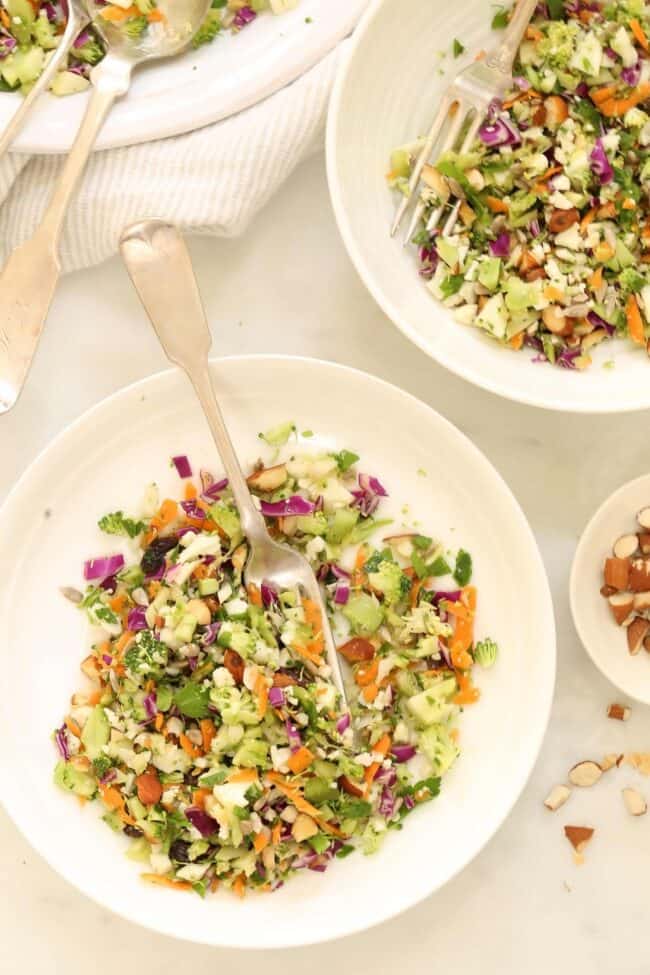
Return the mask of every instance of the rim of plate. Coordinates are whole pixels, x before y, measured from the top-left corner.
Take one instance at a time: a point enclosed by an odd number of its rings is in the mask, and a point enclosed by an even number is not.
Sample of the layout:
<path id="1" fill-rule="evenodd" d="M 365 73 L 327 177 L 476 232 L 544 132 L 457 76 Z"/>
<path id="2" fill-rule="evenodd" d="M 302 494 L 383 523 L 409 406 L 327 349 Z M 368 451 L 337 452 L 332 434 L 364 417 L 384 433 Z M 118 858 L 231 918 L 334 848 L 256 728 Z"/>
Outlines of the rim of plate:
<path id="1" fill-rule="evenodd" d="M 187 83 L 173 90 L 172 98 L 168 90 L 158 93 L 146 91 L 126 96 L 122 103 L 118 103 L 100 131 L 92 152 L 127 147 L 187 134 L 231 117 L 258 104 L 299 79 L 323 59 L 353 30 L 367 0 L 349 0 L 337 13 L 335 28 L 326 32 L 316 29 L 307 31 L 298 43 L 291 44 L 285 61 L 277 58 L 273 76 L 243 77 L 239 90 L 224 97 L 217 70 L 206 89 L 203 76 L 200 81 L 192 79 L 191 50 L 178 56 L 188 59 Z M 12 149 L 15 153 L 51 155 L 69 152 L 77 127 L 48 123 L 48 105 L 59 104 L 61 99 L 48 93 L 43 100 L 43 106 L 36 110 L 14 141 Z M 83 92 L 75 96 L 73 116 L 80 123 L 90 95 Z M 143 69 L 150 73 L 164 70 L 164 61 L 153 61 Z M 284 34 L 280 31 L 275 43 L 280 53 L 285 47 Z M 39 135 L 44 120 L 49 136 L 45 142 Z M 141 106 L 140 112 L 130 110 L 135 103 Z M 320 23 L 328 14 L 323 11 L 320 16 Z M 293 10 L 294 18 L 301 16 Z"/>
<path id="2" fill-rule="evenodd" d="M 337 136 L 338 118 L 342 108 L 349 73 L 359 49 L 366 40 L 366 36 L 372 29 L 376 18 L 389 0 L 372 0 L 354 32 L 350 46 L 340 64 L 330 100 L 326 129 L 326 163 L 328 184 L 333 208 L 339 230 L 348 253 L 364 285 L 385 314 L 402 333 L 428 356 L 450 372 L 469 382 L 502 398 L 549 411 L 585 414 L 609 414 L 633 412 L 650 408 L 650 385 L 646 396 L 639 388 L 639 396 L 624 403 L 610 403 L 605 395 L 597 401 L 581 402 L 559 396 L 552 401 L 537 397 L 534 392 L 516 391 L 497 381 L 493 381 L 478 368 L 465 365 L 452 355 L 433 349 L 420 332 L 384 293 L 369 268 L 361 249 L 357 244 L 344 202 L 338 175 L 338 141 Z"/>
<path id="3" fill-rule="evenodd" d="M 636 690 L 634 686 L 623 685 L 608 668 L 604 658 L 599 657 L 593 650 L 583 625 L 584 615 L 579 608 L 580 600 L 578 585 L 578 573 L 582 560 L 584 548 L 598 532 L 600 520 L 607 514 L 610 508 L 614 509 L 625 496 L 644 485 L 650 489 L 650 473 L 626 482 L 604 499 L 585 526 L 580 536 L 572 562 L 569 583 L 569 595 L 572 618 L 581 643 L 592 662 L 606 679 L 626 695 L 643 704 L 650 705 L 650 676 L 646 677 L 645 685 L 648 689 L 644 694 Z M 596 589 L 593 593 L 594 606 L 598 605 L 597 600 L 602 598 Z M 620 650 L 624 654 L 627 649 L 622 632 L 621 634 L 622 642 Z M 615 540 L 615 531 L 612 535 L 612 540 Z"/>
<path id="4" fill-rule="evenodd" d="M 321 938 L 312 937 L 302 942 L 271 942 L 245 946 L 238 942 L 221 941 L 216 943 L 198 932 L 190 937 L 179 932 L 166 930 L 153 919 L 149 920 L 135 919 L 117 906 L 106 904 L 84 880 L 72 879 L 50 860 L 46 844 L 39 836 L 27 835 L 22 829 L 18 808 L 14 808 L 9 789 L 0 794 L 0 802 L 15 826 L 29 844 L 62 879 L 98 905 L 132 924 L 179 940 L 220 948 L 235 948 L 253 951 L 303 947 L 332 941 L 360 933 L 399 916 L 440 890 L 464 870 L 503 826 L 526 786 L 538 760 L 550 718 L 556 679 L 557 651 L 556 632 L 552 597 L 544 563 L 532 529 L 524 512 L 504 478 L 483 453 L 465 434 L 431 406 L 397 386 L 371 374 L 350 366 L 312 357 L 263 354 L 211 357 L 210 364 L 274 362 L 349 374 L 364 382 L 370 382 L 403 399 L 413 406 L 430 414 L 458 438 L 477 464 L 494 480 L 509 499 L 519 517 L 521 527 L 531 546 L 530 554 L 539 586 L 540 603 L 546 603 L 544 642 L 548 647 L 544 685 L 537 685 L 541 692 L 531 739 L 529 760 L 514 785 L 512 798 L 498 818 L 491 833 L 468 845 L 456 867 L 443 880 L 424 892 L 406 897 L 403 904 L 380 913 L 369 923 L 362 921 L 357 924 L 351 916 L 339 933 Z M 36 456 L 21 475 L 0 506 L 0 523 L 24 484 L 46 459 L 50 450 L 121 398 L 165 381 L 179 371 L 171 367 L 120 388 L 91 407 L 61 430 Z"/>

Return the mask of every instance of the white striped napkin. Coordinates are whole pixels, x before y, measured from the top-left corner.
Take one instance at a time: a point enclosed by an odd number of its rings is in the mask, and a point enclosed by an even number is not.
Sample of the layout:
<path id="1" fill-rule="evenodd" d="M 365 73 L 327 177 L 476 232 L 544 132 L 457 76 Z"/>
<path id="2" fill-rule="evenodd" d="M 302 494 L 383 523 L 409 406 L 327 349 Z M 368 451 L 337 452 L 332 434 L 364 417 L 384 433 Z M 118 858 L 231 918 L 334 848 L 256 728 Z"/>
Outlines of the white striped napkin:
<path id="1" fill-rule="evenodd" d="M 321 147 L 328 99 L 345 42 L 301 78 L 259 104 L 231 118 L 183 136 L 94 154 L 69 212 L 61 247 L 63 270 L 68 271 L 97 264 L 116 253 L 121 232 L 129 223 L 154 215 L 171 221 L 187 231 L 216 236 L 240 235 L 256 212 L 261 208 L 304 158 Z M 11 155 L 0 162 L 0 262 L 35 230 L 62 166 L 62 157 Z"/>

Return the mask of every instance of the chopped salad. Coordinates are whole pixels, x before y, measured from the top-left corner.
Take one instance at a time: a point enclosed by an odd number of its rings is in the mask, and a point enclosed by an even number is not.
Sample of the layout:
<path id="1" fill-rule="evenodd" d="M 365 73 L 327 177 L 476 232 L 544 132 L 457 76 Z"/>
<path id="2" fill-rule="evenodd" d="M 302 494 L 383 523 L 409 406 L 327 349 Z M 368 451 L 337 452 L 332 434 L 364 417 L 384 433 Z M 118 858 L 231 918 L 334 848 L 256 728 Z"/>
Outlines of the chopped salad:
<path id="1" fill-rule="evenodd" d="M 180 501 L 160 497 L 154 484 L 147 489 L 140 513 L 131 517 L 118 510 L 103 516 L 98 526 L 118 543 L 120 551 L 85 562 L 86 591 L 62 590 L 87 616 L 94 634 L 92 650 L 80 667 L 92 684 L 72 696 L 69 710 L 53 736 L 59 755 L 54 782 L 83 801 L 98 800 L 107 825 L 130 840 L 127 855 L 139 863 L 145 881 L 202 894 L 223 885 L 242 897 L 247 889 L 274 891 L 299 870 L 324 871 L 335 858 L 376 851 L 391 828 L 400 829 L 413 810 L 438 796 L 441 781 L 459 755 L 457 720 L 462 709 L 480 698 L 471 676 L 474 665 L 492 666 L 498 650 L 492 639 L 474 640 L 477 591 L 471 584 L 472 560 L 463 550 L 452 556 L 440 541 L 416 532 L 390 534 L 380 509 L 387 492 L 378 479 L 357 470 L 358 456 L 346 450 L 331 454 L 293 453 L 285 462 L 253 469 L 248 482 L 273 536 L 304 552 L 321 581 L 339 652 L 349 667 L 351 714 L 344 710 L 325 659 L 320 610 L 297 590 L 244 586 L 247 545 L 228 486 L 204 471 L 194 478 L 187 456 L 172 458 L 184 483 Z M 289 425 L 267 437 L 272 444 L 288 435 Z"/>
<path id="2" fill-rule="evenodd" d="M 412 241 L 419 249 L 419 272 L 434 296 L 454 312 L 459 323 L 473 324 L 510 349 L 533 348 L 536 359 L 570 369 L 583 369 L 591 363 L 590 350 L 613 335 L 625 338 L 650 352 L 650 204 L 650 4 L 643 0 L 551 0 L 540 4 L 517 54 L 513 90 L 502 103 L 495 102 L 469 153 L 449 152 L 424 170 L 420 200 L 425 205 L 422 223 Z M 388 183 L 398 191 L 407 192 L 409 176 L 422 144 L 421 140 L 393 152 Z M 443 219 L 460 200 L 459 221 L 450 237 L 426 229 L 432 214 L 442 206 Z M 492 26 L 505 27 L 508 15 L 500 10 Z"/>
<path id="3" fill-rule="evenodd" d="M 19 91 L 26 94 L 42 72 L 65 29 L 67 16 L 66 0 L 0 0 L 0 91 Z M 195 48 L 212 41 L 223 31 L 238 32 L 256 19 L 259 14 L 269 11 L 279 15 L 297 6 L 299 0 L 213 0 L 208 16 L 192 42 Z M 50 87 L 55 95 L 73 94 L 89 87 L 91 68 L 101 61 L 105 52 L 99 35 L 91 27 L 83 30 L 75 42 L 65 69 L 57 74 Z M 104 4 L 98 1 L 99 17 L 118 25 L 132 37 L 139 37 L 146 32 L 161 29 L 165 16 L 153 0 L 116 0 Z"/>

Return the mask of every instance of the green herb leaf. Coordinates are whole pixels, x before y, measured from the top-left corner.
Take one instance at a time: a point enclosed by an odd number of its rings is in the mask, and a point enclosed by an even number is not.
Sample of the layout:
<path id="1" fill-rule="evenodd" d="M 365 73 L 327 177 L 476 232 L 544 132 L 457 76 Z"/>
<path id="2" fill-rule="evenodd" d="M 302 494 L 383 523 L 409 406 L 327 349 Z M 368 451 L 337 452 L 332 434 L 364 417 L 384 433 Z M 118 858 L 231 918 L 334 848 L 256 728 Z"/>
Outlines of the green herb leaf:
<path id="1" fill-rule="evenodd" d="M 209 693 L 209 689 L 205 688 L 193 683 L 188 682 L 176 692 L 175 699 L 176 705 L 181 712 L 188 717 L 199 719 L 206 717 L 208 713 Z"/>
<path id="2" fill-rule="evenodd" d="M 472 572 L 472 560 L 469 553 L 461 549 L 458 553 L 456 559 L 456 563 L 453 576 L 458 585 L 462 587 L 468 584 L 471 578 Z"/>
<path id="3" fill-rule="evenodd" d="M 343 474 L 351 467 L 360 459 L 358 455 L 345 449 L 333 455 L 336 460 L 339 469 Z"/>
<path id="4" fill-rule="evenodd" d="M 445 299 L 450 297 L 458 292 L 462 286 L 465 280 L 464 275 L 459 274 L 457 275 L 449 275 L 441 282 L 440 289 L 444 300 Z"/>
<path id="5" fill-rule="evenodd" d="M 509 21 L 509 11 L 504 7 L 499 7 L 494 14 L 491 24 L 492 30 L 501 30 L 507 28 Z"/>
<path id="6" fill-rule="evenodd" d="M 458 58 L 459 56 L 465 52 L 466 48 L 458 39 L 454 38 L 452 48 L 454 58 Z"/>

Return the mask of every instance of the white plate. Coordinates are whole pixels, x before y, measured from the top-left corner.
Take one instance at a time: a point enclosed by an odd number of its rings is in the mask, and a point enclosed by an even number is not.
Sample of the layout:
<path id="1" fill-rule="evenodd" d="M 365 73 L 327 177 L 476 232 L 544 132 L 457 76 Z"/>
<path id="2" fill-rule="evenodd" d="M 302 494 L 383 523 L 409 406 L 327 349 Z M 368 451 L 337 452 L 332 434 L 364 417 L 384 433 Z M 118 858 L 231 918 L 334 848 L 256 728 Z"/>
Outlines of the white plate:
<path id="1" fill-rule="evenodd" d="M 386 183 L 390 152 L 429 130 L 439 98 L 459 67 L 469 62 L 477 52 L 494 44 L 498 35 L 489 28 L 495 7 L 484 0 L 456 0 L 452 3 L 412 1 L 374 0 L 354 35 L 352 47 L 339 74 L 331 102 L 327 139 L 329 185 L 338 224 L 347 248 L 359 274 L 377 302 L 403 333 L 442 365 L 475 384 L 507 398 L 550 409 L 597 413 L 635 410 L 650 406 L 649 364 L 646 354 L 623 342 L 604 342 L 593 354 L 594 365 L 583 374 L 533 363 L 531 351 L 519 353 L 500 347 L 474 327 L 460 326 L 428 291 L 418 275 L 413 248 L 403 248 L 401 235 L 391 240 L 389 233 L 396 202 Z M 451 54 L 453 38 L 458 38 L 467 46 L 467 54 L 455 61 Z M 612 359 L 615 368 L 602 367 Z M 443 60 L 435 52 L 447 52 Z"/>
<path id="2" fill-rule="evenodd" d="M 626 630 L 615 625 L 607 600 L 600 595 L 604 559 L 612 555 L 612 547 L 618 538 L 638 530 L 636 519 L 637 512 L 650 504 L 650 475 L 645 475 L 626 484 L 611 495 L 600 507 L 589 522 L 580 539 L 573 562 L 570 581 L 570 600 L 574 622 L 582 643 L 595 664 L 608 679 L 629 697 L 650 705 L 650 657 L 643 649 L 636 657 L 628 653 Z"/>
<path id="3" fill-rule="evenodd" d="M 101 132 L 96 147 L 100 150 L 139 143 L 185 133 L 227 117 L 265 98 L 296 79 L 320 60 L 351 31 L 366 5 L 368 0 L 301 0 L 297 8 L 282 15 L 263 15 L 236 35 L 225 32 L 211 44 L 169 61 L 146 65 L 136 71 L 130 93 L 114 107 Z M 34 111 L 32 118 L 14 144 L 15 151 L 41 153 L 63 152 L 68 150 L 79 126 L 89 95 L 85 94 L 62 98 L 46 95 Z M 19 95 L 0 94 L 0 131 L 19 103 Z"/>
<path id="4" fill-rule="evenodd" d="M 271 896 L 248 896 L 244 903 L 225 893 L 202 900 L 146 885 L 139 878 L 140 867 L 123 856 L 123 841 L 97 820 L 93 805 L 83 809 L 51 783 L 55 755 L 50 736 L 80 678 L 78 666 L 85 649 L 83 617 L 57 592 L 60 584 L 80 585 L 83 559 L 115 548 L 95 527 L 98 516 L 114 508 L 131 509 L 139 502 L 144 485 L 155 479 L 163 490 L 177 491 L 180 483 L 168 464 L 171 455 L 187 452 L 194 463 L 220 469 L 189 384 L 177 373 L 167 371 L 126 389 L 95 407 L 54 441 L 23 476 L 0 513 L 0 654 L 5 694 L 0 720 L 2 799 L 20 831 L 63 877 L 107 908 L 149 928 L 197 942 L 242 947 L 290 946 L 324 941 L 369 927 L 409 907 L 441 886 L 474 857 L 501 824 L 523 788 L 538 753 L 548 719 L 555 673 L 555 641 L 552 605 L 542 561 L 526 519 L 504 482 L 478 450 L 440 415 L 400 390 L 358 371 L 313 360 L 277 357 L 245 357 L 215 361 L 212 369 L 241 461 L 251 464 L 260 455 L 259 431 L 289 419 L 316 435 L 303 443 L 309 448 L 354 449 L 362 456 L 362 469 L 378 473 L 391 494 L 390 505 L 400 525 L 402 504 L 409 502 L 413 517 L 442 539 L 472 552 L 479 591 L 478 631 L 498 639 L 502 652 L 496 667 L 478 675 L 484 698 L 462 716 L 462 755 L 436 801 L 414 814 L 403 831 L 393 833 L 374 858 L 356 854 L 333 864 L 325 875 L 302 875 Z"/>

